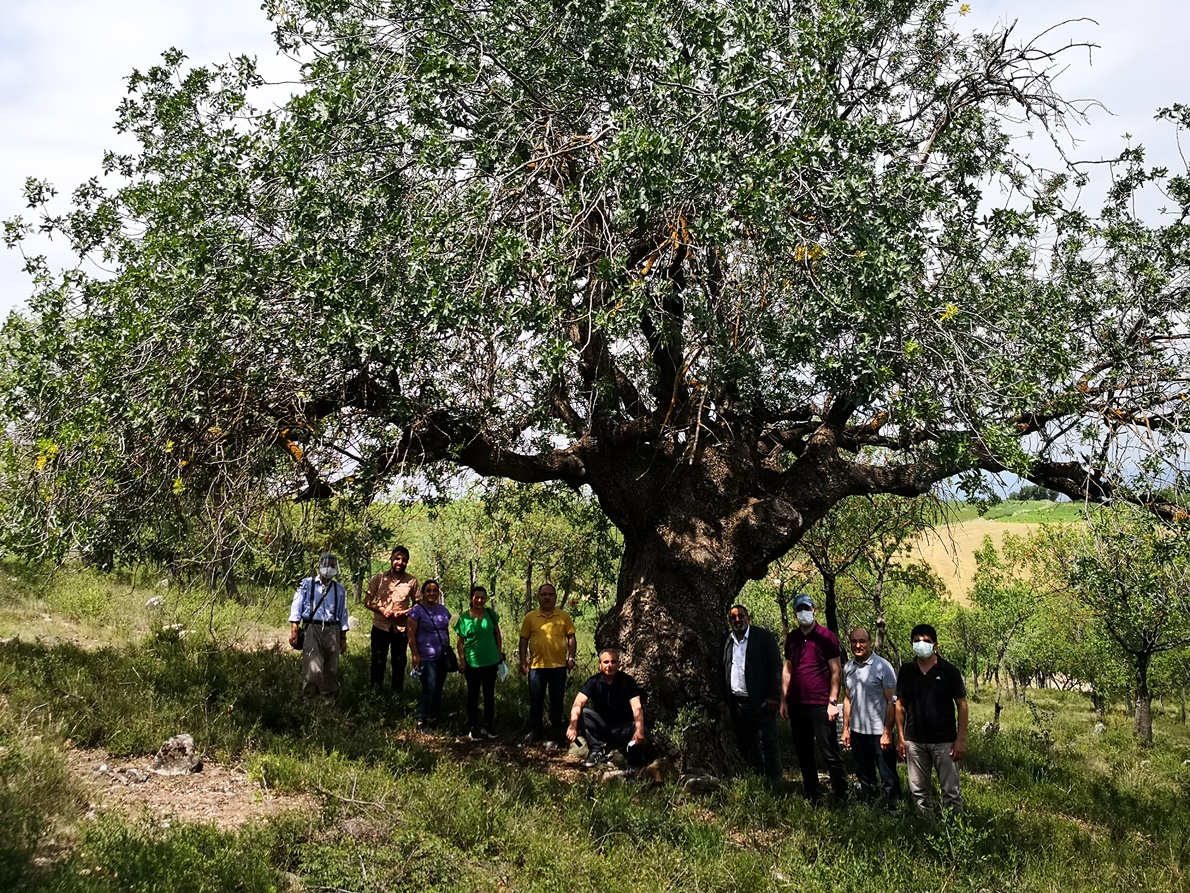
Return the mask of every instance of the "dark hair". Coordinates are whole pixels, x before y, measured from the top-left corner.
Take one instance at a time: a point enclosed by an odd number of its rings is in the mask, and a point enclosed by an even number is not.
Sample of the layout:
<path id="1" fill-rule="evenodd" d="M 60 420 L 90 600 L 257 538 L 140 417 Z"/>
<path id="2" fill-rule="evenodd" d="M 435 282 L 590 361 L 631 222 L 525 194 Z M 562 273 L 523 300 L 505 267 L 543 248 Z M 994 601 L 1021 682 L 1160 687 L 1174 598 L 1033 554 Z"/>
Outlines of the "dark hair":
<path id="1" fill-rule="evenodd" d="M 403 545 L 397 545 L 390 551 L 390 559 L 398 554 L 402 554 L 408 560 L 410 556 L 409 550 Z"/>
<path id="2" fill-rule="evenodd" d="M 622 661 L 622 654 L 620 648 L 613 646 L 607 646 L 605 647 L 600 647 L 597 651 L 597 657 L 601 658 L 604 653 L 613 653 L 617 659 Z"/>
<path id="3" fill-rule="evenodd" d="M 556 586 L 551 582 L 547 581 L 541 584 L 537 591 L 540 595 L 545 586 L 549 586 L 553 591 L 556 597 L 557 591 Z"/>
<path id="4" fill-rule="evenodd" d="M 937 633 L 934 627 L 928 624 L 917 624 L 911 631 L 910 637 L 911 641 L 918 636 L 928 636 L 932 643 L 937 644 L 938 640 Z"/>
<path id="5" fill-rule="evenodd" d="M 477 592 L 482 592 L 486 595 L 488 595 L 487 589 L 483 585 L 475 584 L 471 587 L 469 596 L 469 600 L 472 599 Z"/>
<path id="6" fill-rule="evenodd" d="M 729 615 L 733 611 L 738 609 L 750 617 L 750 613 L 747 608 L 743 605 L 738 603 L 731 606 L 728 610 Z"/>
<path id="7" fill-rule="evenodd" d="M 424 581 L 420 584 L 420 587 L 423 591 L 425 587 L 433 584 L 436 588 L 440 589 L 441 587 L 439 581 L 433 578 L 431 578 Z"/>

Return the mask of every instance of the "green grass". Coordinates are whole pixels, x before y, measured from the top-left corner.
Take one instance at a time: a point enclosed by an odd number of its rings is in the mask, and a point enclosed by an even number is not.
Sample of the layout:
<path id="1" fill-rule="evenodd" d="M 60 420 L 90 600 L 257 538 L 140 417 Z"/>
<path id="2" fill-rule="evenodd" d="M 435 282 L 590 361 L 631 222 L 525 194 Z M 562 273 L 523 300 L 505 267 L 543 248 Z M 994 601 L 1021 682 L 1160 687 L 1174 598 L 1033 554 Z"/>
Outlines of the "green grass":
<path id="1" fill-rule="evenodd" d="M 1046 501 L 1014 501 L 1006 500 L 988 508 L 982 515 L 977 506 L 964 503 L 948 503 L 946 510 L 945 519 L 952 524 L 979 519 L 999 521 L 1005 523 L 1027 523 L 1031 524 L 1052 523 L 1075 523 L 1084 519 L 1087 508 L 1082 503 L 1064 502 L 1058 503 Z"/>
<path id="2" fill-rule="evenodd" d="M 400 699 L 367 693 L 362 638 L 343 663 L 343 696 L 337 709 L 308 715 L 297 697 L 298 656 L 287 650 L 251 650 L 161 632 L 100 648 L 19 639 L 0 646 L 0 891 L 280 890 L 297 880 L 307 889 L 366 891 L 410 890 L 545 891 L 813 891 L 930 890 L 937 891 L 1180 890 L 1190 848 L 1190 729 L 1158 714 L 1156 747 L 1138 750 L 1122 710 L 1109 715 L 1102 735 L 1086 700 L 1076 693 L 1030 692 L 1030 705 L 1007 704 L 995 737 L 978 731 L 991 714 L 990 694 L 972 695 L 972 741 L 963 776 L 966 818 L 933 823 L 910 816 L 895 819 L 857 804 L 838 811 L 813 809 L 798 797 L 776 797 L 754 778 L 735 779 L 713 796 L 687 797 L 676 786 L 603 785 L 585 774 L 571 784 L 530 764 L 502 760 L 493 751 L 461 758 L 447 735 L 430 748 L 405 735 L 413 716 Z M 144 758 L 178 730 L 191 733 L 207 760 L 244 765 L 252 778 L 274 791 L 309 794 L 315 807 L 233 831 L 112 813 L 85 822 L 86 799 L 62 758 L 65 740 L 107 749 L 119 758 Z M 513 729 L 525 710 L 524 682 L 515 677 L 498 687 L 500 714 Z M 462 688 L 454 678 L 445 703 L 461 733 Z M 83 620 L 87 639 L 99 638 L 103 627 Z M 133 602 L 109 610 L 138 610 Z"/>

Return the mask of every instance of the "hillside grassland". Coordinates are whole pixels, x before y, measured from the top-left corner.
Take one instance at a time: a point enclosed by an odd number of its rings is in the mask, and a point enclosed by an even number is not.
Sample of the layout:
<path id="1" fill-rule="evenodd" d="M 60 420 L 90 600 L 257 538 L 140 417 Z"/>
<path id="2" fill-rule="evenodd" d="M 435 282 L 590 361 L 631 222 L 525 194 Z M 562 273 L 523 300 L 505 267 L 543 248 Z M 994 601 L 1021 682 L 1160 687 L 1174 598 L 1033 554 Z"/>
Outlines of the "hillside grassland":
<path id="1" fill-rule="evenodd" d="M 432 736 L 415 731 L 410 697 L 367 692 L 366 637 L 357 634 L 343 665 L 343 694 L 336 708 L 308 713 L 297 696 L 297 654 L 230 635 L 276 621 L 277 606 L 208 605 L 203 594 L 170 592 L 159 609 L 143 606 L 152 589 L 83 572 L 44 578 L 6 568 L 0 608 L 7 635 L 0 646 L 0 889 L 29 891 L 226 890 L 729 891 L 747 890 L 868 891 L 875 889 L 954 891 L 1182 890 L 1190 847 L 1190 729 L 1159 708 L 1154 749 L 1142 752 L 1132 741 L 1129 718 L 1118 708 L 1100 719 L 1076 692 L 1036 691 L 1005 709 L 999 735 L 979 731 L 992 712 L 988 697 L 973 693 L 970 754 L 963 767 L 967 816 L 934 823 L 911 816 L 893 817 L 853 802 L 842 809 L 811 809 L 790 780 L 786 795 L 775 796 L 753 778 L 729 779 L 717 793 L 687 796 L 676 784 L 606 783 L 578 769 L 573 758 L 517 745 L 525 706 L 525 684 L 515 674 L 497 690 L 502 741 L 479 747 L 462 741 L 462 689 L 457 678 L 447 687 L 448 728 Z M 204 759 L 204 774 L 246 772 L 258 799 L 285 798 L 295 806 L 234 827 L 123 809 L 87 772 L 76 771 L 81 748 L 119 765 L 144 766 L 163 740 L 181 731 L 192 734 Z M 51 605 L 65 621 L 48 636 L 10 636 L 22 617 L 50 616 Z M 653 729 L 674 738 L 710 730 L 689 717 L 685 728 Z M 183 638 L 171 625 L 179 618 L 197 621 Z"/>

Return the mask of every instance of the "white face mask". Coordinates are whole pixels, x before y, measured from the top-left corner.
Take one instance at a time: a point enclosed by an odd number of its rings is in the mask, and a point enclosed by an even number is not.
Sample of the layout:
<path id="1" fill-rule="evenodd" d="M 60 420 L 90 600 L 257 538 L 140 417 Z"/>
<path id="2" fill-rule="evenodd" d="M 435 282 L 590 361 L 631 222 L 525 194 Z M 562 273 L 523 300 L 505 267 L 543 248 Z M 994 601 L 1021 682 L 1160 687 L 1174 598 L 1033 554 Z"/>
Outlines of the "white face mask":
<path id="1" fill-rule="evenodd" d="M 331 579 L 338 575 L 338 568 L 336 565 L 320 565 L 319 570 L 320 576 L 324 579 Z"/>
<path id="2" fill-rule="evenodd" d="M 805 609 L 796 612 L 796 618 L 799 624 L 803 626 L 807 626 L 814 623 L 814 614 L 813 610 Z"/>
<path id="3" fill-rule="evenodd" d="M 927 641 L 918 641 L 912 643 L 912 648 L 915 655 L 922 660 L 927 659 L 934 653 L 934 644 Z"/>

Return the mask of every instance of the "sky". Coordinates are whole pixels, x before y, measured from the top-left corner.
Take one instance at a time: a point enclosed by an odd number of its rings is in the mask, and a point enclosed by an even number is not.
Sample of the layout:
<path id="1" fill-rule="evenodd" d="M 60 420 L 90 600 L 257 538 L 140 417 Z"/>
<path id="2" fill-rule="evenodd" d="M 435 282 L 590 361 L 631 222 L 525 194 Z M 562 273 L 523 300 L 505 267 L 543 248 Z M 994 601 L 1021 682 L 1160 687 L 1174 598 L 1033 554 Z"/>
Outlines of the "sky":
<path id="1" fill-rule="evenodd" d="M 269 21 L 255 0 L 0 0 L 0 221 L 24 213 L 23 184 L 29 175 L 50 181 L 63 195 L 99 172 L 104 149 L 126 149 L 112 127 L 129 71 L 154 65 L 164 50 L 177 46 L 196 64 L 210 64 L 242 54 L 256 56 L 264 74 L 275 81 L 293 78 L 293 65 L 276 54 Z M 1120 149 L 1125 132 L 1150 149 L 1150 157 L 1172 165 L 1179 159 L 1172 129 L 1152 121 L 1156 107 L 1190 101 L 1190 78 L 1185 73 L 1185 35 L 1190 33 L 1190 4 L 1182 0 L 1112 0 L 970 0 L 970 13 L 955 22 L 961 32 L 1017 20 L 1016 35 L 1025 40 L 1065 20 L 1089 19 L 1064 25 L 1043 40 L 1046 47 L 1090 41 L 1100 46 L 1095 51 L 1073 50 L 1064 55 L 1057 87 L 1067 99 L 1096 100 L 1104 106 L 1090 109 L 1090 123 L 1076 130 L 1080 145 L 1071 149 L 1074 158 L 1101 158 Z M 19 253 L 0 248 L 0 315 L 21 304 L 31 291 Z M 1052 150 L 1037 143 L 1036 158 L 1048 159 Z M 36 250 L 57 258 L 54 247 L 36 243 Z"/>

